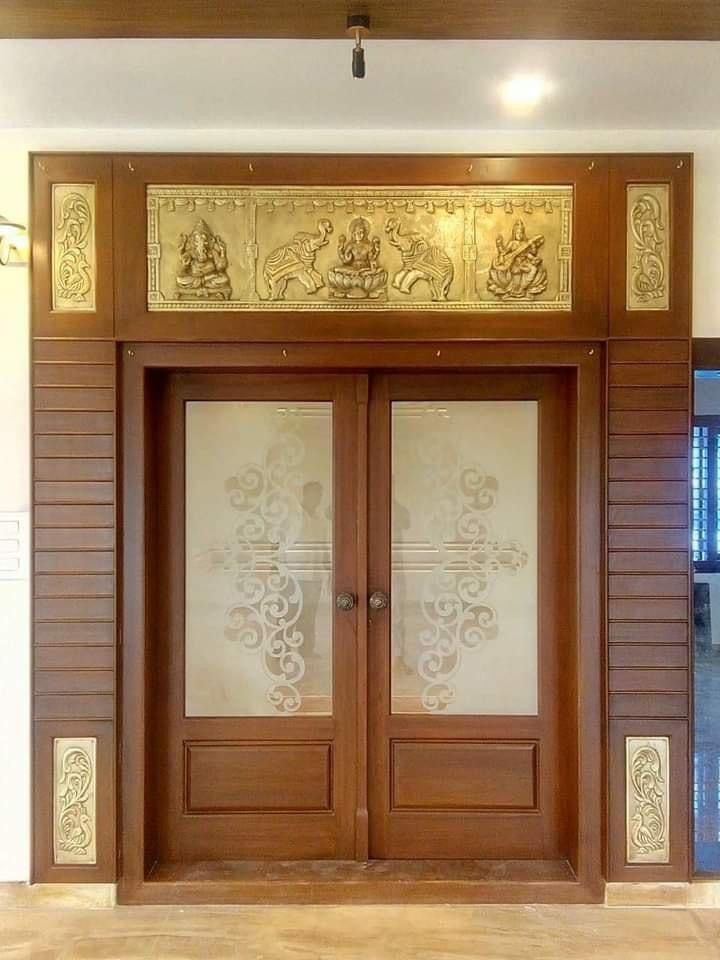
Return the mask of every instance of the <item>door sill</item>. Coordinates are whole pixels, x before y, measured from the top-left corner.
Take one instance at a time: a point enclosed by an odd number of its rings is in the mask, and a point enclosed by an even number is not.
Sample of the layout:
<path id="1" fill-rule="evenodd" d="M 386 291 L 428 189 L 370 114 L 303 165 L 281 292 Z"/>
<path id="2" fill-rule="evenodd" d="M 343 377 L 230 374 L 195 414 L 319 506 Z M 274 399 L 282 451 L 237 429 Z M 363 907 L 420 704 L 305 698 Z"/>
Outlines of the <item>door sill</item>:
<path id="1" fill-rule="evenodd" d="M 147 878 L 137 883 L 122 879 L 117 890 L 120 903 L 197 903 L 201 904 L 282 903 L 585 903 L 603 902 L 604 882 L 580 882 L 567 860 L 376 860 L 367 862 L 326 861 L 221 861 L 186 863 L 156 863 Z"/>

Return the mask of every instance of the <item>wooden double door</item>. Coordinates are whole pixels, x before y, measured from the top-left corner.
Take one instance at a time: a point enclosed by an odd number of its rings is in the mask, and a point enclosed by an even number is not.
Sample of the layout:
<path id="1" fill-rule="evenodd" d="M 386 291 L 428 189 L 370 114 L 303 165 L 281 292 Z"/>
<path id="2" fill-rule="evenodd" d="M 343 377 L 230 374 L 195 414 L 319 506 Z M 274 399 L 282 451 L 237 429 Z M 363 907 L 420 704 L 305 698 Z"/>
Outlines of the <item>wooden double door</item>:
<path id="1" fill-rule="evenodd" d="M 574 590 L 572 439 L 568 383 L 558 371 L 438 373 L 171 373 L 165 379 L 157 405 L 160 441 L 152 454 L 158 493 L 152 519 L 157 544 L 155 652 L 147 681 L 151 715 L 148 743 L 149 812 L 158 859 L 164 861 L 375 859 L 566 859 L 572 855 L 575 753 L 573 604 Z"/>

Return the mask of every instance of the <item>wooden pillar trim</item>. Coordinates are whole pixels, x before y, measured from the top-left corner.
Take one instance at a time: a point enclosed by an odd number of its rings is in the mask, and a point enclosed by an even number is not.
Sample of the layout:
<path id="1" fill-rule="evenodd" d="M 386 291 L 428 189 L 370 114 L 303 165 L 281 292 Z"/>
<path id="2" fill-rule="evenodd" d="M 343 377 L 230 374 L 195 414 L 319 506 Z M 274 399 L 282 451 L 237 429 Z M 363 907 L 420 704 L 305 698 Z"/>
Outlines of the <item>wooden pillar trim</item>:
<path id="1" fill-rule="evenodd" d="M 110 161 L 101 157 L 34 157 L 31 170 L 33 194 L 32 388 L 33 516 L 33 695 L 34 781 L 33 881 L 95 882 L 115 880 L 116 558 L 116 372 L 112 285 L 112 170 Z"/>

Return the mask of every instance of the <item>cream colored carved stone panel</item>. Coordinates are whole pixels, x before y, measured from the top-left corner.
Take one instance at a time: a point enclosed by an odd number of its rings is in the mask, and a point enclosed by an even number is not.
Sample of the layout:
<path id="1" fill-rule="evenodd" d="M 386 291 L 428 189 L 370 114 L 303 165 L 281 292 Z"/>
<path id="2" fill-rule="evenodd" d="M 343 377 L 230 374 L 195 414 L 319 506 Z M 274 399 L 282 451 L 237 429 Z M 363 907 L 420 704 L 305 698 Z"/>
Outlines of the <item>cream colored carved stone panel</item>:
<path id="1" fill-rule="evenodd" d="M 53 839 L 54 863 L 60 865 L 95 865 L 96 858 L 96 738 L 55 738 L 54 743 L 54 835 Z"/>
<path id="2" fill-rule="evenodd" d="M 626 737 L 626 855 L 628 863 L 668 863 L 670 858 L 669 815 L 669 737 Z"/>
<path id="3" fill-rule="evenodd" d="M 629 184 L 627 188 L 627 282 L 626 306 L 629 311 L 647 310 L 668 311 L 670 304 L 669 250 L 670 224 L 670 199 L 669 184 Z"/>
<path id="4" fill-rule="evenodd" d="M 151 311 L 228 310 L 376 309 L 506 311 L 572 310 L 572 248 L 573 190 L 571 186 L 492 186 L 467 190 L 452 188 L 264 188 L 150 185 L 147 190 L 148 270 L 148 307 Z"/>
<path id="5" fill-rule="evenodd" d="M 52 242 L 53 311 L 95 311 L 96 285 L 95 210 L 96 189 L 94 184 L 54 184 L 52 196 L 53 221 Z"/>

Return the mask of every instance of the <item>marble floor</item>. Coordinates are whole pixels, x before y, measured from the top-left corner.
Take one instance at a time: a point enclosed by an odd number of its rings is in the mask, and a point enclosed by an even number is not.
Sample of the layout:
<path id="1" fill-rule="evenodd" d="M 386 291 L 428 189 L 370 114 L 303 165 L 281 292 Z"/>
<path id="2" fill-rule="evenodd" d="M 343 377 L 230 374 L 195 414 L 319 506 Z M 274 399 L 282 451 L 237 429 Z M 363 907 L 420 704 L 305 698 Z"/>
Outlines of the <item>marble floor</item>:
<path id="1" fill-rule="evenodd" d="M 694 755 L 694 793 L 695 869 L 698 874 L 720 875 L 720 652 L 716 649 L 711 652 L 696 645 L 695 658 L 695 732 Z"/>
<path id="2" fill-rule="evenodd" d="M 382 906 L 270 907 L 117 907 L 109 910 L 21 909 L 0 911 L 0 959 L 7 960 L 146 960 L 169 958 L 193 960 L 386 960 L 675 960 L 720 960 L 720 910 L 688 910 L 584 906 Z"/>

